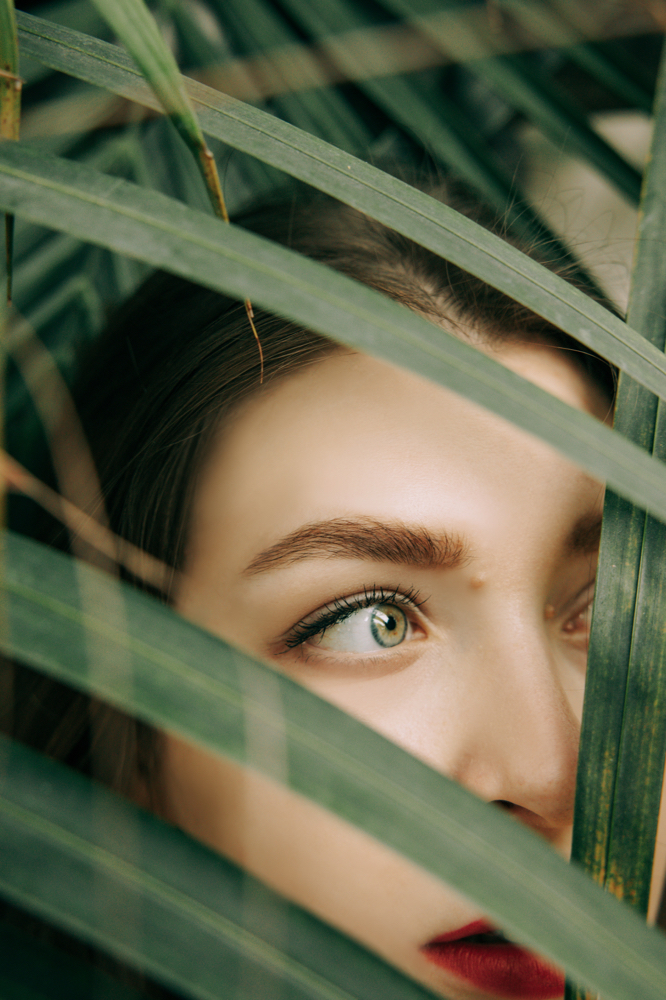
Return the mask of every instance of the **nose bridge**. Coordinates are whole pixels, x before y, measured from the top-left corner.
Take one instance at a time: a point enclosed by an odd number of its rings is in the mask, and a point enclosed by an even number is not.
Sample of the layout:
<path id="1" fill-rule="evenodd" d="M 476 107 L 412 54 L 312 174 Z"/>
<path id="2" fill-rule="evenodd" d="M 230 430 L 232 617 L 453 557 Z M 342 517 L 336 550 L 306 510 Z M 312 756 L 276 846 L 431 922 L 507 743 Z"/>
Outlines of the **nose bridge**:
<path id="1" fill-rule="evenodd" d="M 579 724 L 565 692 L 545 627 L 535 618 L 518 626 L 506 620 L 494 630 L 492 642 L 481 642 L 475 652 L 474 674 L 478 680 L 474 687 L 467 727 L 459 745 L 458 758 L 453 768 L 454 777 L 484 799 L 508 804 L 524 813 L 531 825 L 547 827 L 561 827 L 572 822 L 579 734 Z"/>

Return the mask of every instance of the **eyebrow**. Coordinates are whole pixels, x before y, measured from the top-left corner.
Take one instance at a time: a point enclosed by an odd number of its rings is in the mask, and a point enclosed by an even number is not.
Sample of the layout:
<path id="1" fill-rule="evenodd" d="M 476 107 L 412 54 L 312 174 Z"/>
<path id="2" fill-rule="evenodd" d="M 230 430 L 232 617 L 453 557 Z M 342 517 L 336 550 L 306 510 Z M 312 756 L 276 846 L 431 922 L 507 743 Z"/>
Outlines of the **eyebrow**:
<path id="1" fill-rule="evenodd" d="M 602 522 L 602 516 L 599 512 L 584 517 L 579 520 L 575 526 L 569 538 L 569 549 L 576 554 L 586 554 L 595 552 L 599 547 L 601 534 Z"/>
<path id="2" fill-rule="evenodd" d="M 459 535 L 439 534 L 435 537 L 422 526 L 410 526 L 399 521 L 383 521 L 368 517 L 340 518 L 306 524 L 289 534 L 255 556 L 243 572 L 247 575 L 254 575 L 311 558 L 358 558 L 439 569 L 459 567 L 468 557 L 468 546 Z"/>

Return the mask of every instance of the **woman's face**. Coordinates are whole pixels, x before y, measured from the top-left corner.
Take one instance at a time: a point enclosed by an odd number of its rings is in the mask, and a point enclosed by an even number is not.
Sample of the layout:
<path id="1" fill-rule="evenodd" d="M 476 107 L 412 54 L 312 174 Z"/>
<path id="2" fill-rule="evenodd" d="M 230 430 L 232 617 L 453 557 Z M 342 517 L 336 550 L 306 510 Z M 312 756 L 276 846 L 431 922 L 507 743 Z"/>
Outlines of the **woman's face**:
<path id="1" fill-rule="evenodd" d="M 195 504 L 187 572 L 176 606 L 186 617 L 260 656 L 486 800 L 511 813 L 566 855 L 569 851 L 579 729 L 603 487 L 547 445 L 463 398 L 377 360 L 353 353 L 336 353 L 247 401 L 224 430 L 205 469 Z M 427 985 L 456 1000 L 500 997 L 549 998 L 562 996 L 562 977 L 513 948 L 475 942 L 468 936 L 483 930 L 484 913 L 393 852 L 271 780 L 167 735 L 164 777 L 169 818 L 294 900 L 358 939 Z M 497 360 L 576 407 L 605 418 L 608 405 L 561 350 L 528 343 L 494 350 Z M 458 947 L 433 944 L 426 955 L 423 947 L 443 935 L 461 939 Z"/>

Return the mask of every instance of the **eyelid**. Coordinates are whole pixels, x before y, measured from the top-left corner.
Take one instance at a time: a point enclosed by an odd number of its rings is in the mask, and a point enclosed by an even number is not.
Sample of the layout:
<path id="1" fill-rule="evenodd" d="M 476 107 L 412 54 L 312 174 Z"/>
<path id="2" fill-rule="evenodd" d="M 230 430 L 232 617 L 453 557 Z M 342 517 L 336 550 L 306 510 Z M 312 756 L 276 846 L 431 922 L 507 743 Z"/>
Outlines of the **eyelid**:
<path id="1" fill-rule="evenodd" d="M 565 614 L 570 613 L 570 610 L 575 608 L 580 603 L 584 603 L 584 607 L 593 599 L 596 583 L 596 573 L 577 593 L 564 609 Z"/>
<path id="2" fill-rule="evenodd" d="M 322 632 L 325 628 L 342 621 L 358 610 L 377 604 L 392 604 L 414 612 L 425 603 L 428 598 L 420 598 L 419 592 L 412 587 L 406 588 L 397 587 L 388 589 L 381 586 L 374 585 L 354 594 L 335 598 L 323 605 L 300 620 L 287 632 L 282 641 L 282 645 L 285 650 L 293 649 L 305 643 L 309 638 Z"/>
<path id="3" fill-rule="evenodd" d="M 573 599 L 566 604 L 559 617 L 563 624 L 566 624 L 580 615 L 590 607 L 594 598 L 596 582 L 596 575 L 577 593 Z"/>

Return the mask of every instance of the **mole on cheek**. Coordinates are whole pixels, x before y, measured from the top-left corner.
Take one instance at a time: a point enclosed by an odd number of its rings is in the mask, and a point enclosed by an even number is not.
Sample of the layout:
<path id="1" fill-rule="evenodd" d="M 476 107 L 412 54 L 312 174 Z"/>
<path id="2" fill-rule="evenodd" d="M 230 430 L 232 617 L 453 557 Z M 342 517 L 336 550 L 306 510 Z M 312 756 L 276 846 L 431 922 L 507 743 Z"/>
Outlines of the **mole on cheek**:
<path id="1" fill-rule="evenodd" d="M 470 582 L 470 586 L 475 590 L 480 588 L 484 585 L 485 581 L 485 577 L 482 575 L 476 575 L 471 578 Z"/>

